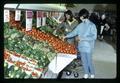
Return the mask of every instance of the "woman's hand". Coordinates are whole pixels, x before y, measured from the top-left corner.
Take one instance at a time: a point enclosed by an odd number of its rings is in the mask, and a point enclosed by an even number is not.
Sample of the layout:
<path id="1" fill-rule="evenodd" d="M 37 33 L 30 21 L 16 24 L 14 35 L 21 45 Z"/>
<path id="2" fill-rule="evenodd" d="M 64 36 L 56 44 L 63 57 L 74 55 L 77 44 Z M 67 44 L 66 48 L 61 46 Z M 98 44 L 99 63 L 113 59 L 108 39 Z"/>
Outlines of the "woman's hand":
<path id="1" fill-rule="evenodd" d="M 63 37 L 63 41 L 64 41 L 66 37 L 64 35 Z"/>
<path id="2" fill-rule="evenodd" d="M 65 41 L 65 38 L 67 37 L 63 36 L 61 37 L 62 41 Z"/>
<path id="3" fill-rule="evenodd" d="M 59 40 L 60 38 L 63 42 L 65 40 L 65 36 L 63 35 L 61 35 L 60 37 L 59 35 Z"/>

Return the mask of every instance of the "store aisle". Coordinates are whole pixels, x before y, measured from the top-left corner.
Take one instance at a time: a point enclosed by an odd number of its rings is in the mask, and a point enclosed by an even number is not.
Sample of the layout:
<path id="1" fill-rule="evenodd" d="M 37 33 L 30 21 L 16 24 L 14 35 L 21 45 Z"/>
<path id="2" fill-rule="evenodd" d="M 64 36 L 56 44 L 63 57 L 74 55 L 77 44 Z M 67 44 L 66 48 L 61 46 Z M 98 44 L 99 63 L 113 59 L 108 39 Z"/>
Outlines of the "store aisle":
<path id="1" fill-rule="evenodd" d="M 99 78 L 105 79 L 103 78 L 107 79 L 105 78 L 109 79 L 117 77 L 116 76 L 116 52 L 112 46 L 104 41 L 100 42 L 102 41 L 97 40 L 96 43 L 95 50 L 93 56 L 93 60 L 95 67 L 96 74 L 96 78 L 100 79 Z M 81 67 L 76 70 L 77 72 L 78 70 L 79 76 L 77 79 L 80 78 L 82 78 L 83 74 L 83 68 Z M 73 74 L 70 76 L 66 76 L 65 72 L 64 71 L 62 78 L 69 78 L 67 79 L 71 78 L 69 79 L 73 78 L 72 79 L 74 78 Z"/>
<path id="2" fill-rule="evenodd" d="M 114 62 L 115 64 L 116 60 L 116 52 L 114 48 L 109 44 L 104 41 L 100 42 L 102 41 L 97 40 L 96 42 L 95 49 L 93 56 L 93 59 L 99 61 L 112 62 Z"/>

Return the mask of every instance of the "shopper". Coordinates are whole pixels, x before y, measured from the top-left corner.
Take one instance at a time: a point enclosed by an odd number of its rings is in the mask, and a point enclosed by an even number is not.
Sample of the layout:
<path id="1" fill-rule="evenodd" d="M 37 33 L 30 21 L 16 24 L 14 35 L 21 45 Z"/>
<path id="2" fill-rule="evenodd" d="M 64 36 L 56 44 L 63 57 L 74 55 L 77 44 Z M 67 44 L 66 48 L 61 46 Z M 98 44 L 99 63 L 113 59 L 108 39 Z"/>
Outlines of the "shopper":
<path id="1" fill-rule="evenodd" d="M 100 28 L 99 33 L 99 38 L 102 42 L 104 35 L 104 33 L 109 30 L 110 27 L 106 21 L 106 17 L 105 13 L 103 14 L 102 15 L 100 19 L 100 23 L 99 30 Z"/>
<path id="2" fill-rule="evenodd" d="M 75 19 L 71 10 L 67 10 L 66 12 L 64 12 L 64 21 L 58 27 L 54 32 L 54 34 L 61 30 L 61 29 L 65 29 L 63 30 L 64 32 L 63 33 L 64 35 L 68 34 L 70 32 L 78 25 L 78 21 Z M 69 44 L 74 44 L 75 45 L 77 41 L 77 35 L 76 38 L 75 37 L 69 38 L 67 39 L 67 41 Z M 59 75 L 58 75 L 58 79 L 61 78 L 62 75 L 63 73 L 63 71 L 66 71 L 66 73 L 67 75 L 71 75 L 71 71 L 69 69 L 66 68 L 62 71 L 59 73 Z M 76 39 L 76 40 L 75 40 Z"/>
<path id="3" fill-rule="evenodd" d="M 70 32 L 78 25 L 78 21 L 75 19 L 71 10 L 67 10 L 69 11 L 64 12 L 64 20 L 58 27 L 54 32 L 57 33 L 59 30 L 64 29 L 63 32 L 64 36 L 65 35 Z M 71 44 L 75 44 L 75 38 L 70 38 L 66 40 L 68 41 L 67 42 Z"/>
<path id="4" fill-rule="evenodd" d="M 94 12 L 92 13 L 91 14 L 89 18 L 89 20 L 93 22 L 96 26 L 98 25 L 99 21 L 97 14 Z"/>
<path id="5" fill-rule="evenodd" d="M 89 13 L 88 10 L 84 9 L 82 9 L 79 13 L 79 17 L 82 21 L 83 22 L 79 24 L 73 31 L 69 33 L 65 36 L 64 35 L 63 39 L 68 38 L 74 37 L 74 36 L 78 35 L 79 39 L 78 48 L 79 53 L 80 51 L 80 55 L 77 56 L 81 56 L 81 58 L 83 65 L 84 71 L 85 75 L 84 73 L 84 78 L 88 78 L 90 74 L 90 78 L 94 78 L 95 73 L 94 68 L 92 62 L 92 55 L 95 41 L 97 37 L 97 32 L 95 24 L 91 22 L 88 18 L 89 17 Z"/>
<path id="6" fill-rule="evenodd" d="M 92 12 L 89 18 L 89 20 L 93 22 L 96 26 L 96 27 L 98 31 L 99 21 L 99 16 L 97 12 L 93 12 L 93 14 Z"/>

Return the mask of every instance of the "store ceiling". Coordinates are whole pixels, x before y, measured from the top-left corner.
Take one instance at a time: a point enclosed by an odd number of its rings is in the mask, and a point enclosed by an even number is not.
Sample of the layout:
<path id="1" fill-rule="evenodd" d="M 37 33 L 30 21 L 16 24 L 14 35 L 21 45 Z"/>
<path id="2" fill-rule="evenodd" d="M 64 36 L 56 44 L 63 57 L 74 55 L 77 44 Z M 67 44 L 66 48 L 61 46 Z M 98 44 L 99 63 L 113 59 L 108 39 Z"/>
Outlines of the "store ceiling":
<path id="1" fill-rule="evenodd" d="M 11 8 L 16 9 L 18 5 L 18 9 L 32 10 L 40 10 L 53 11 L 66 11 L 66 6 L 65 8 L 64 4 L 19 4 L 19 7 L 18 4 L 5 4 L 4 8 Z"/>

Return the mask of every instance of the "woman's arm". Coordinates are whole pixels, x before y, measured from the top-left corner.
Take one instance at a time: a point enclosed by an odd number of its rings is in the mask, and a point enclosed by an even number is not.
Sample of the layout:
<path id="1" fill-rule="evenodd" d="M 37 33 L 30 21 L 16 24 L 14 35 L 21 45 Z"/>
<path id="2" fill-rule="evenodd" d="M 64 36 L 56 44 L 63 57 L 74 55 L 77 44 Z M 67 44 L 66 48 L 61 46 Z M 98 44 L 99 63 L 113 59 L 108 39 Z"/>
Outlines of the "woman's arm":
<path id="1" fill-rule="evenodd" d="M 78 29 L 79 31 L 80 26 L 78 26 L 74 29 L 73 30 L 73 31 L 69 33 L 64 37 L 66 38 L 70 38 L 76 36 L 78 33 Z"/>

